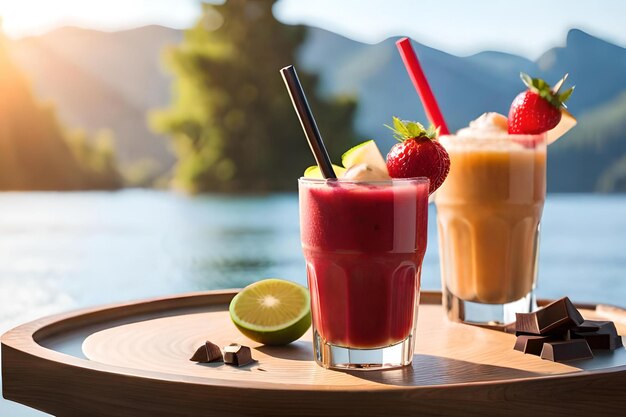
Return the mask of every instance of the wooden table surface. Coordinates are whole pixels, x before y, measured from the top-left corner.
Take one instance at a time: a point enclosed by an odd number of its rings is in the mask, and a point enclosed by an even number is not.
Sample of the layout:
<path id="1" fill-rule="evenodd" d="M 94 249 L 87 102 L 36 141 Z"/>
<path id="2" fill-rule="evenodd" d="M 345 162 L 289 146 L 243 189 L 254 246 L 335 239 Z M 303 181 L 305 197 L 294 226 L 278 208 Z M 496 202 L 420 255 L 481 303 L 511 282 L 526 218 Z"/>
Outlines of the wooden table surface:
<path id="1" fill-rule="evenodd" d="M 4 397 L 59 416 L 74 415 L 106 416 L 309 415 L 460 415 L 585 415 L 626 415 L 626 349 L 597 353 L 594 359 L 561 364 L 542 360 L 513 350 L 514 336 L 503 332 L 450 322 L 444 318 L 440 293 L 424 292 L 420 304 L 415 354 L 412 366 L 394 370 L 341 372 L 323 369 L 314 363 L 310 332 L 288 347 L 264 347 L 242 336 L 230 321 L 227 310 L 228 303 L 236 290 L 177 296 L 87 310 L 46 318 L 16 328 L 2 337 L 3 389 Z M 206 339 L 222 346 L 234 342 L 251 346 L 256 363 L 240 368 L 219 364 L 196 364 L 188 358 Z M 55 342 L 72 337 L 81 341 L 85 358 L 55 350 Z M 587 309 L 581 311 L 586 318 L 600 318 L 595 311 Z M 618 323 L 619 334 L 626 334 L 625 328 Z"/>

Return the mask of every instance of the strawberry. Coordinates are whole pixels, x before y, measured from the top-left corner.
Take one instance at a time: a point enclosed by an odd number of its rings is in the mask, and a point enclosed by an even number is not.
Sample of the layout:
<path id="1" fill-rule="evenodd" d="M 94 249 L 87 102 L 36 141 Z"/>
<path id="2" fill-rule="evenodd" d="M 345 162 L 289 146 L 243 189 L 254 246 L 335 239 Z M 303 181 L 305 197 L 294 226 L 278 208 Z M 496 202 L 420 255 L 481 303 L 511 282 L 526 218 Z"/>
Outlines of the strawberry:
<path id="1" fill-rule="evenodd" d="M 537 78 L 531 78 L 528 74 L 520 73 L 521 79 L 529 89 L 519 94 L 513 101 L 509 110 L 508 123 L 508 132 L 511 134 L 538 134 L 546 132 L 557 126 L 561 119 L 561 109 L 566 107 L 564 103 L 571 95 L 575 87 L 573 87 L 559 94 L 559 90 L 567 78 L 567 73 L 552 89 L 544 80 Z"/>
<path id="2" fill-rule="evenodd" d="M 427 177 L 430 181 L 430 195 L 439 188 L 449 173 L 450 165 L 450 159 L 448 153 L 437 140 L 438 130 L 431 126 L 427 131 L 421 123 L 411 122 L 404 122 L 394 116 L 393 121 L 393 127 L 387 126 L 393 131 L 395 138 L 401 142 L 394 145 L 388 154 L 386 163 L 389 175 L 393 178 Z"/>

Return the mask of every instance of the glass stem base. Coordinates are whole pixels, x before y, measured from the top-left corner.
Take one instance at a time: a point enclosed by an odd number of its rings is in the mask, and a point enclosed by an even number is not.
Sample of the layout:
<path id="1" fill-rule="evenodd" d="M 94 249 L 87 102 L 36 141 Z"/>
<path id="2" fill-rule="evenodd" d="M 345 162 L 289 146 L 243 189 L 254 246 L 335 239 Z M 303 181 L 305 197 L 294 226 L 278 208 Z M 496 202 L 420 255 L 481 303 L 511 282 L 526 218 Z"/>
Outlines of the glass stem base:
<path id="1" fill-rule="evenodd" d="M 396 368 L 406 366 L 411 364 L 413 357 L 414 343 L 412 334 L 402 341 L 387 347 L 367 349 L 368 348 L 353 348 L 334 345 L 324 340 L 317 331 L 314 331 L 314 346 L 315 360 L 320 366 L 330 369 L 353 370 L 379 370 Z"/>
<path id="2" fill-rule="evenodd" d="M 459 298 L 452 294 L 444 285 L 443 292 L 443 300 L 444 308 L 448 316 L 451 321 L 462 322 L 470 324 L 489 325 L 506 325 L 516 321 L 515 313 L 528 313 L 537 309 L 536 298 L 533 290 L 523 297 L 518 300 L 503 304 L 487 304 L 468 301 Z"/>

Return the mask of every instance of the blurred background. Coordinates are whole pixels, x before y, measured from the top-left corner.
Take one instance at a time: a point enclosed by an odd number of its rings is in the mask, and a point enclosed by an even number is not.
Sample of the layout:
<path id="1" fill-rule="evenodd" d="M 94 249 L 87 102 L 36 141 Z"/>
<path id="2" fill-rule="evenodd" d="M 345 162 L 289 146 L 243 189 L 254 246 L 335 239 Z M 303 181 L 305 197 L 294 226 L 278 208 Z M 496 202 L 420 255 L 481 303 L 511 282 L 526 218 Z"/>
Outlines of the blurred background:
<path id="1" fill-rule="evenodd" d="M 485 111 L 507 112 L 512 99 L 524 88 L 519 78 L 520 70 L 553 83 L 569 72 L 569 84 L 577 87 L 568 105 L 579 125 L 549 148 L 548 197 L 543 224 L 538 295 L 625 305 L 626 289 L 626 32 L 623 25 L 626 3 L 616 0 L 589 3 L 581 0 L 502 2 L 494 0 L 425 2 L 404 0 L 366 1 L 231 0 L 203 3 L 196 0 L 19 0 L 0 0 L 0 259 L 0 332 L 39 316 L 95 304 L 196 290 L 238 287 L 272 275 L 306 283 L 299 240 L 296 179 L 313 161 L 277 70 L 295 63 L 331 155 L 336 162 L 349 146 L 373 137 L 385 154 L 395 141 L 384 125 L 394 117 L 423 121 L 427 120 L 393 43 L 400 36 L 410 36 L 449 125 L 455 131 Z M 431 207 L 428 250 L 424 266 L 423 287 L 438 290 L 439 278 L 435 213 Z M 0 416 L 26 416 L 42 414 L 0 399 Z"/>

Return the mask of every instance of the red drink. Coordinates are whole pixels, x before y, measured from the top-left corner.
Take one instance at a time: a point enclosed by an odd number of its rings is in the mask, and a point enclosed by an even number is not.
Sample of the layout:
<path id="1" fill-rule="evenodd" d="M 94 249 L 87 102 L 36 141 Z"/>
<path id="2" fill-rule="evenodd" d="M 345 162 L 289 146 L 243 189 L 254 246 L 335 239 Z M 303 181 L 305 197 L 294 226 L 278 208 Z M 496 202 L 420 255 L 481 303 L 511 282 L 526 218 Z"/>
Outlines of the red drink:
<path id="1" fill-rule="evenodd" d="M 300 219 L 302 244 L 307 264 L 307 272 L 311 299 L 314 330 L 321 343 L 352 349 L 372 349 L 388 347 L 410 339 L 415 327 L 419 294 L 421 266 L 427 243 L 427 222 L 428 180 L 419 178 L 365 183 L 342 181 L 300 180 Z M 412 358 L 412 342 L 409 354 Z"/>

